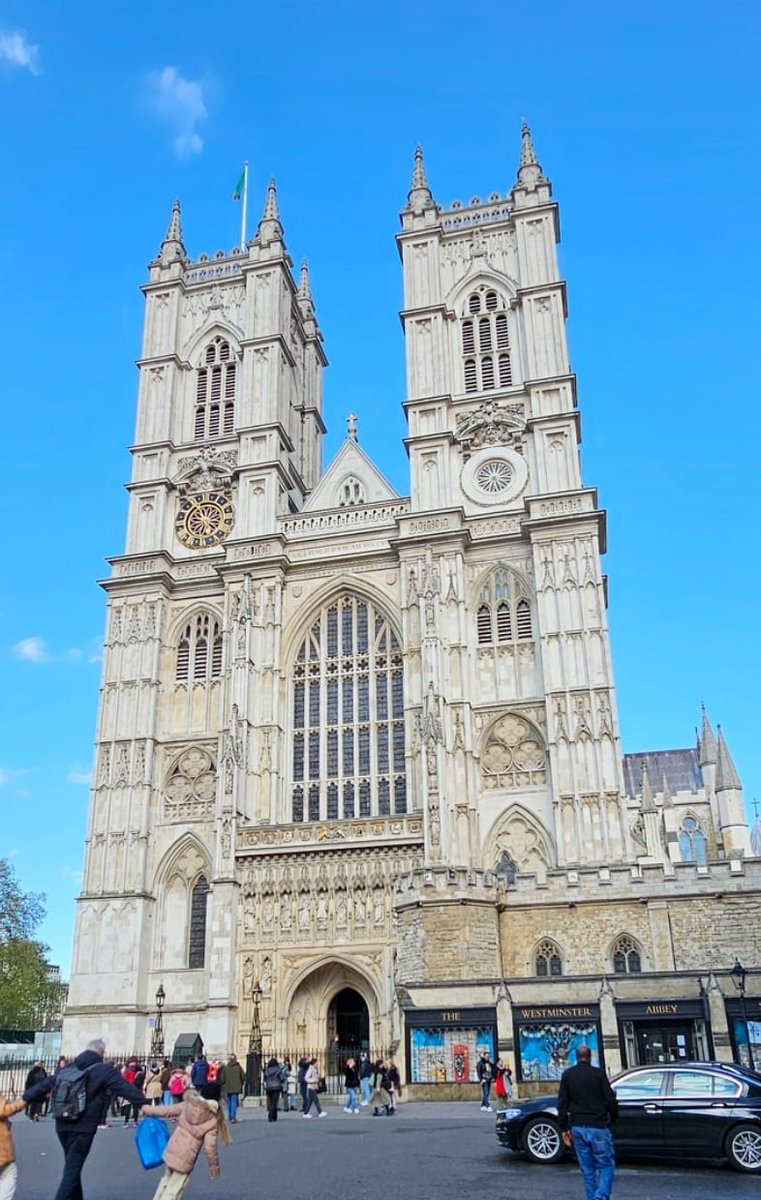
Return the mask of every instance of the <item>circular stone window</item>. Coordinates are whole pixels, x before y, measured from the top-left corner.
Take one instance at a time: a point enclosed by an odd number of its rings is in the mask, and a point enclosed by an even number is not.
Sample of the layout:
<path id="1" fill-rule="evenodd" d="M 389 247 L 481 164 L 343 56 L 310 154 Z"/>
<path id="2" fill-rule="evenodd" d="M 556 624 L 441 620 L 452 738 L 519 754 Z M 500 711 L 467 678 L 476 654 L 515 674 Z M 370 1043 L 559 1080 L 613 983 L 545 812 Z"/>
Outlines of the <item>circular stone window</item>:
<path id="1" fill-rule="evenodd" d="M 522 456 L 512 450 L 490 447 L 477 452 L 467 461 L 462 470 L 461 479 L 463 490 L 470 499 L 481 505 L 491 505 L 502 504 L 517 497 L 525 488 L 528 478 L 528 469 Z"/>

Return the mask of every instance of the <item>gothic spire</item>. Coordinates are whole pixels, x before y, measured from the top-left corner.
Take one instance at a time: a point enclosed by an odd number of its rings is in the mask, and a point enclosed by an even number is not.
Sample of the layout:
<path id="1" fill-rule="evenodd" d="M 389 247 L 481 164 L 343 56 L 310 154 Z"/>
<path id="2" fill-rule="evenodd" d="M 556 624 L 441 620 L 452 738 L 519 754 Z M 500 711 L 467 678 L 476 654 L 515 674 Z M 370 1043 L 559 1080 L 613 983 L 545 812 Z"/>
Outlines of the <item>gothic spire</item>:
<path id="1" fill-rule="evenodd" d="M 178 198 L 173 203 L 171 216 L 165 237 L 161 245 L 159 256 L 159 261 L 163 266 L 175 261 L 186 261 L 187 253 L 184 245 L 181 216 L 181 205 Z"/>
<path id="2" fill-rule="evenodd" d="M 698 752 L 700 765 L 714 764 L 717 760 L 717 741 L 704 705 L 702 705 L 702 718 L 701 729 L 698 739 Z"/>
<path id="3" fill-rule="evenodd" d="M 300 283 L 298 291 L 299 300 L 313 304 L 313 298 L 312 294 L 308 263 L 305 258 L 301 263 Z"/>
<path id="4" fill-rule="evenodd" d="M 750 836 L 752 852 L 755 857 L 761 857 L 761 818 L 759 818 L 759 808 L 758 801 L 754 799 L 753 804 L 754 804 L 755 820 Z"/>
<path id="5" fill-rule="evenodd" d="M 513 189 L 513 201 L 516 207 L 525 206 L 525 193 L 534 192 L 541 184 L 548 189 L 546 199 L 551 194 L 549 187 L 549 181 L 544 175 L 536 153 L 529 124 L 524 119 L 521 130 L 521 150 L 516 182 Z"/>
<path id="6" fill-rule="evenodd" d="M 429 184 L 426 171 L 422 147 L 418 145 L 415 151 L 413 172 L 410 190 L 408 194 L 408 207 L 416 211 L 420 211 L 434 204 L 432 193 Z"/>
<path id="7" fill-rule="evenodd" d="M 268 184 L 267 193 L 263 213 L 257 229 L 256 239 L 261 245 L 282 238 L 283 232 L 278 203 L 275 178 L 271 178 Z"/>
<path id="8" fill-rule="evenodd" d="M 727 789 L 733 789 L 742 790 L 742 785 L 737 770 L 720 726 L 717 747 L 715 788 L 716 792 Z"/>

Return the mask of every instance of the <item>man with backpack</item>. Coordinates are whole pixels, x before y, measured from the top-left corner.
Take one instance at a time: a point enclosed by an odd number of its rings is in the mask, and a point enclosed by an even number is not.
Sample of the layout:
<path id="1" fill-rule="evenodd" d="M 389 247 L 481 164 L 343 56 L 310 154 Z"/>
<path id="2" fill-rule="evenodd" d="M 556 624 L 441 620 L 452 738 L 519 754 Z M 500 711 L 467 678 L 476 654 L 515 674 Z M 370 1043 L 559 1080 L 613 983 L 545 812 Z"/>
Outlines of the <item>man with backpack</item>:
<path id="1" fill-rule="evenodd" d="M 131 1103 L 141 1106 L 147 1103 L 146 1097 L 112 1065 L 104 1062 L 105 1043 L 97 1038 L 70 1064 L 26 1090 L 23 1099 L 31 1103 L 50 1096 L 50 1114 L 55 1118 L 56 1132 L 64 1153 L 64 1171 L 54 1200 L 83 1200 L 81 1173 L 90 1150 L 110 1092 Z"/>

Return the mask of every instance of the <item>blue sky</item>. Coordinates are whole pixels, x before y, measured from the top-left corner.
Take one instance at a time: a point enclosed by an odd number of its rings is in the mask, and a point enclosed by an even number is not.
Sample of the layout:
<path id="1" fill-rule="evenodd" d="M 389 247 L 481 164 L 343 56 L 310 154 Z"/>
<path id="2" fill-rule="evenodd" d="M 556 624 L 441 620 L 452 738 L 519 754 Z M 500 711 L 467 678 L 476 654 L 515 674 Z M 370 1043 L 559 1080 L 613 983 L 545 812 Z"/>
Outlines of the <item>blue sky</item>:
<path id="1" fill-rule="evenodd" d="M 192 256 L 236 244 L 240 210 L 230 199 L 244 157 L 251 161 L 252 220 L 257 219 L 269 174 L 276 175 L 288 244 L 296 264 L 306 254 L 331 366 L 326 379 L 327 461 L 343 439 L 347 412 L 359 413 L 361 442 L 402 493 L 408 491 L 401 402 L 404 396 L 400 269 L 393 238 L 409 185 L 414 145 L 422 141 L 434 194 L 441 203 L 508 190 L 515 177 L 521 117 L 530 120 L 539 156 L 561 205 L 561 263 L 569 284 L 571 350 L 580 385 L 584 472 L 609 512 L 610 616 L 625 750 L 691 745 L 702 700 L 725 731 L 750 798 L 761 793 L 757 692 L 760 565 L 758 479 L 759 415 L 759 8 L 744 1 L 620 5 L 534 0 L 530 5 L 280 0 L 279 4 L 227 4 L 12 0 L 0 6 L 0 126 L 4 161 L 0 186 L 0 314 L 4 333 L 2 487 L 6 520 L 1 577 L 0 853 L 10 854 L 23 886 L 47 893 L 49 913 L 42 931 L 55 959 L 68 969 L 75 897 L 79 886 L 106 600 L 95 581 L 108 573 L 104 558 L 122 552 L 142 315 L 139 286 L 160 243 L 175 195 L 182 198 L 186 242 Z"/>

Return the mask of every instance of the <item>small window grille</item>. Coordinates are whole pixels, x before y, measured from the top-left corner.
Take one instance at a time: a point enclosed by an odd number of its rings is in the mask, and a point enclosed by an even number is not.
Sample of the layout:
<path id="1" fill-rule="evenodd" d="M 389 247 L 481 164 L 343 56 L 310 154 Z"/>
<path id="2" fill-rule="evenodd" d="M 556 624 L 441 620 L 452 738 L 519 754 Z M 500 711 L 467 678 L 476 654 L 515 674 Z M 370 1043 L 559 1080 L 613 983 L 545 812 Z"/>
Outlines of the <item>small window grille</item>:
<path id="1" fill-rule="evenodd" d="M 221 632 L 213 640 L 211 674 L 212 678 L 219 678 L 222 674 L 222 648 L 223 644 Z"/>
<path id="2" fill-rule="evenodd" d="M 205 966 L 205 953 L 207 914 L 207 899 L 210 888 L 206 879 L 202 874 L 191 891 L 190 907 L 188 958 L 188 968 L 193 969 L 199 969 Z"/>
<path id="3" fill-rule="evenodd" d="M 476 633 L 478 645 L 488 645 L 496 643 L 513 643 L 517 641 L 530 641 L 533 637 L 531 605 L 525 594 L 525 586 L 513 572 L 503 566 L 495 569 L 479 589 L 480 602 L 476 609 Z"/>
<path id="4" fill-rule="evenodd" d="M 495 323 L 496 327 L 496 342 L 498 350 L 509 349 L 509 343 L 507 317 L 503 312 L 497 315 Z"/>
<path id="5" fill-rule="evenodd" d="M 517 620 L 517 634 L 519 640 L 530 640 L 532 637 L 532 626 L 530 605 L 527 600 L 523 599 L 518 601 L 516 610 Z"/>
<path id="6" fill-rule="evenodd" d="M 474 328 L 472 320 L 465 320 L 462 326 L 462 348 L 464 354 L 471 354 L 475 352 L 475 347 Z"/>
<path id="7" fill-rule="evenodd" d="M 222 647 L 223 641 L 221 628 L 218 622 L 212 623 L 208 614 L 199 614 L 192 623 L 186 626 L 177 645 L 177 651 L 175 677 L 177 682 L 187 682 L 192 675 L 193 684 L 203 684 L 222 676 Z M 211 642 L 211 654 L 208 653 Z"/>
<path id="8" fill-rule="evenodd" d="M 513 386 L 508 317 L 505 299 L 493 289 L 486 292 L 482 289 L 468 297 L 467 312 L 461 324 L 461 339 L 464 358 L 464 380 L 466 393 L 491 390 L 497 386 L 504 388 Z M 495 348 L 499 353 L 496 364 L 492 355 Z M 485 314 L 478 316 L 477 322 L 472 319 L 478 314 Z M 478 335 L 476 339 L 476 322 L 478 326 Z"/>
<path id="9" fill-rule="evenodd" d="M 477 614 L 477 632 L 479 644 L 488 644 L 492 641 L 491 624 L 491 611 L 489 606 L 483 605 L 479 607 Z"/>
<path id="10" fill-rule="evenodd" d="M 476 363 L 473 359 L 465 361 L 464 367 L 465 381 L 465 392 L 474 392 L 478 391 L 477 382 Z"/>
<path id="11" fill-rule="evenodd" d="M 479 313 L 481 310 L 481 299 L 479 293 L 474 293 L 469 297 L 468 306 L 468 311 L 472 314 Z"/>
<path id="12" fill-rule="evenodd" d="M 501 354 L 498 359 L 499 381 L 500 387 L 509 387 L 512 383 L 512 377 L 510 357 L 506 354 Z"/>
<path id="13" fill-rule="evenodd" d="M 234 406 L 236 391 L 236 366 L 230 344 L 217 337 L 206 349 L 204 356 L 204 365 L 197 371 L 196 392 L 196 404 L 194 424 L 194 440 L 199 441 L 234 433 Z"/>
<path id="14" fill-rule="evenodd" d="M 176 669 L 176 681 L 187 681 L 189 668 L 190 646 L 190 642 L 189 638 L 190 630 L 188 629 L 186 634 L 181 640 L 178 646 Z"/>
<path id="15" fill-rule="evenodd" d="M 486 307 L 487 311 L 492 311 L 496 309 L 498 305 L 498 298 L 497 293 L 493 291 L 486 292 Z"/>
<path id="16" fill-rule="evenodd" d="M 492 350 L 491 327 L 491 323 L 489 318 L 482 318 L 479 322 L 479 348 L 482 353 Z"/>
<path id="17" fill-rule="evenodd" d="M 482 390 L 490 390 L 494 388 L 494 376 L 493 359 L 489 357 L 482 358 Z"/>

